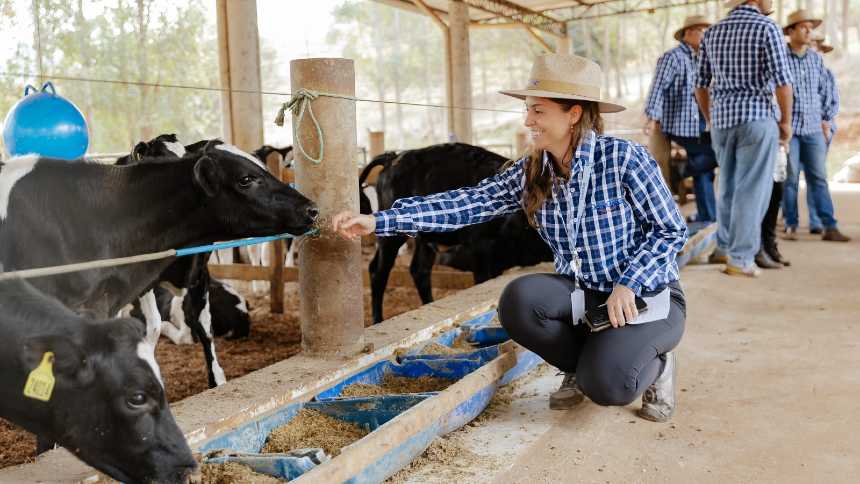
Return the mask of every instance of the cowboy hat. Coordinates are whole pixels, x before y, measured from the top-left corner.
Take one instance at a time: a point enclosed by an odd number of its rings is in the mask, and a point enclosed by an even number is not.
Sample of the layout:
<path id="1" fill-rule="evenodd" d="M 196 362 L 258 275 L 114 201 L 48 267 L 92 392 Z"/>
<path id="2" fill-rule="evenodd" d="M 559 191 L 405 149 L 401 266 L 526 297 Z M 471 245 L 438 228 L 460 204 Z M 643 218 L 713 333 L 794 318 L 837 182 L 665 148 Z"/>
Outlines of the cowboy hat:
<path id="1" fill-rule="evenodd" d="M 813 25 L 813 29 L 818 27 L 822 23 L 821 19 L 813 17 L 810 12 L 805 9 L 800 9 L 790 14 L 787 19 L 786 24 L 783 29 L 783 34 L 788 35 L 788 29 L 797 24 L 806 21 L 810 21 Z"/>
<path id="2" fill-rule="evenodd" d="M 834 47 L 825 43 L 825 37 L 820 34 L 815 34 L 812 38 L 812 42 L 818 43 L 817 49 L 823 54 L 829 53 L 834 50 Z"/>
<path id="3" fill-rule="evenodd" d="M 537 57 L 533 63 L 526 89 L 517 90 L 503 90 L 498 92 L 523 100 L 527 96 L 562 99 L 591 101 L 598 103 L 600 112 L 609 113 L 619 112 L 625 110 L 624 106 L 606 101 L 602 94 L 601 84 L 602 72 L 598 64 L 586 58 L 574 55 L 558 54 L 546 54 Z"/>
<path id="4" fill-rule="evenodd" d="M 708 27 L 713 24 L 707 20 L 705 16 L 699 15 L 693 15 L 685 18 L 683 26 L 676 30 L 673 36 L 675 40 L 679 41 L 683 38 L 684 32 L 687 28 L 698 26 L 703 26 Z"/>

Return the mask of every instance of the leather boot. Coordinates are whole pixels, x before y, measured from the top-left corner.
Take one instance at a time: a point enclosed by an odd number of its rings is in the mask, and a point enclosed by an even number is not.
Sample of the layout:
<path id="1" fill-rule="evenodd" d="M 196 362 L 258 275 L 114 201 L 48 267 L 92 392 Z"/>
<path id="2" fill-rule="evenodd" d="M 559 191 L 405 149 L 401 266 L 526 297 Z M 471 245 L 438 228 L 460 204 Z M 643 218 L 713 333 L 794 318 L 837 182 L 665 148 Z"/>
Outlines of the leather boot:
<path id="1" fill-rule="evenodd" d="M 655 422 L 667 422 L 672 416 L 676 406 L 677 394 L 676 389 L 677 367 L 675 352 L 670 352 L 660 356 L 665 362 L 661 373 L 653 384 L 647 388 L 642 397 L 642 408 L 638 411 L 638 415 L 644 419 Z"/>
<path id="2" fill-rule="evenodd" d="M 828 241 L 843 242 L 847 242 L 851 240 L 851 239 L 843 234 L 835 227 L 831 228 L 825 229 L 824 234 L 821 240 Z"/>
<path id="3" fill-rule="evenodd" d="M 551 394 L 549 400 L 549 405 L 550 409 L 559 410 L 564 410 L 572 408 L 580 403 L 584 400 L 585 396 L 576 384 L 575 373 L 564 372 L 564 377 L 558 390 Z"/>
<path id="4" fill-rule="evenodd" d="M 756 265 L 763 269 L 781 269 L 783 265 L 773 260 L 764 249 L 760 249 L 760 251 L 756 255 L 754 259 Z"/>
<path id="5" fill-rule="evenodd" d="M 769 247 L 765 247 L 765 252 L 769 255 L 772 260 L 781 264 L 787 267 L 791 265 L 791 262 L 783 255 L 779 252 L 778 248 L 775 244 Z"/>

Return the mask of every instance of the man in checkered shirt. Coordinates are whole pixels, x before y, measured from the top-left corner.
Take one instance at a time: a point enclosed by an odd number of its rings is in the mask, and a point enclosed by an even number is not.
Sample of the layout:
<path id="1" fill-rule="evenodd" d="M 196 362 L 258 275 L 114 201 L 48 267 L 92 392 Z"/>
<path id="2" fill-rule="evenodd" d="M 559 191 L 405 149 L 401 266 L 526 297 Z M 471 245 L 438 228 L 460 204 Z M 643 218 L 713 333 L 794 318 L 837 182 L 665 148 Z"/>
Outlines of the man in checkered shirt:
<path id="1" fill-rule="evenodd" d="M 648 121 L 645 134 L 650 135 L 652 130 L 660 129 L 666 137 L 682 146 L 687 154 L 686 175 L 693 177 L 697 209 L 697 213 L 693 221 L 702 222 L 716 222 L 716 203 L 714 191 L 716 156 L 711 146 L 710 134 L 706 129 L 705 120 L 698 107 L 693 92 L 693 83 L 699 47 L 706 28 L 711 25 L 702 15 L 694 15 L 686 18 L 683 25 L 674 33 L 674 38 L 680 41 L 679 45 L 663 54 L 659 59 L 645 110 Z"/>
<path id="2" fill-rule="evenodd" d="M 827 152 L 828 152 L 837 131 L 836 117 L 839 111 L 840 99 L 835 77 L 831 69 L 825 66 L 824 71 L 825 85 L 824 94 L 821 98 L 822 102 L 821 110 L 822 114 L 822 121 L 829 123 L 829 131 L 823 131 L 827 144 Z M 823 224 L 820 219 L 812 191 L 807 189 L 806 194 L 807 207 L 809 214 L 809 226 L 810 234 L 820 234 L 824 232 Z M 810 47 L 823 56 L 832 51 L 833 47 L 825 43 L 824 35 L 813 36 Z M 823 123 L 822 130 L 828 126 Z"/>
<path id="3" fill-rule="evenodd" d="M 779 142 L 789 143 L 791 129 L 792 79 L 785 46 L 779 27 L 765 15 L 772 9 L 772 0 L 731 0 L 725 5 L 732 9 L 727 17 L 708 29 L 701 44 L 696 80 L 696 98 L 711 127 L 712 141 L 720 168 L 719 180 L 717 250 L 711 260 L 726 262 L 725 274 L 754 277 L 760 274 L 753 261 L 760 248 L 760 226 L 771 196 L 774 165 Z M 774 89 L 779 106 L 773 104 Z"/>
<path id="4" fill-rule="evenodd" d="M 844 242 L 851 240 L 838 230 L 832 199 L 829 192 L 826 169 L 827 138 L 831 135 L 830 122 L 833 116 L 822 113 L 823 98 L 829 97 L 826 73 L 821 54 L 809 48 L 812 32 L 822 21 L 805 10 L 799 10 L 789 15 L 787 23 L 783 30 L 789 38 L 789 62 L 794 80 L 794 98 L 792 130 L 793 134 L 789 149 L 789 168 L 783 196 L 783 213 L 786 228 L 785 239 L 795 240 L 799 218 L 797 201 L 800 169 L 803 169 L 807 186 L 818 220 L 812 220 L 825 228 L 822 240 Z"/>

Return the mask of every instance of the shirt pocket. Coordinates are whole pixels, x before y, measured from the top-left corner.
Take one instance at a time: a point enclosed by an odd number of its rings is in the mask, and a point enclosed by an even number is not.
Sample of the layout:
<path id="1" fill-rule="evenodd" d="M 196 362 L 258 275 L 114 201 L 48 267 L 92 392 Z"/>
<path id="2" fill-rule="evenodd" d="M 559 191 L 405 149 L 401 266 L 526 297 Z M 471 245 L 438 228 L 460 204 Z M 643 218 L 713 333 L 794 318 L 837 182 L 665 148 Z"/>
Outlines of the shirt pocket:
<path id="1" fill-rule="evenodd" d="M 623 238 L 623 234 L 625 230 L 625 226 L 629 220 L 629 206 L 624 198 L 618 197 L 594 202 L 586 206 L 585 212 L 586 224 L 586 231 L 589 236 L 590 242 L 596 241 L 601 245 L 616 245 L 619 241 L 619 237 Z"/>

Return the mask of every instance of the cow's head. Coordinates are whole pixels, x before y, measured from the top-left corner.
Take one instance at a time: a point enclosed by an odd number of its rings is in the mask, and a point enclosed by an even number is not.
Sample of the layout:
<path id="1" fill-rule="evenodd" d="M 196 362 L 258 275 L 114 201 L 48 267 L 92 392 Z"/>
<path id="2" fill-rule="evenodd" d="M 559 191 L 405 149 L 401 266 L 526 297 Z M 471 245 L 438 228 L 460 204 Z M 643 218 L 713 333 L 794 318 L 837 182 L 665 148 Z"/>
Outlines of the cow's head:
<path id="1" fill-rule="evenodd" d="M 215 140 L 204 146 L 194 167 L 194 183 L 206 197 L 206 204 L 213 209 L 218 223 L 228 236 L 241 237 L 251 235 L 270 235 L 286 232 L 293 234 L 302 234 L 312 227 L 318 215 L 318 209 L 316 205 L 297 191 L 270 174 L 259 159 L 231 145 Z"/>
<path id="2" fill-rule="evenodd" d="M 186 149 L 178 140 L 176 134 L 162 134 L 151 140 L 137 143 L 130 154 L 119 158 L 115 164 L 118 165 L 126 165 L 138 162 L 146 158 L 182 158 L 186 153 Z"/>
<path id="3" fill-rule="evenodd" d="M 35 368 L 48 350 L 55 354 L 54 367 L 55 386 L 49 402 L 50 427 L 45 434 L 88 464 L 122 482 L 133 483 L 183 483 L 196 465 L 186 441 L 170 412 L 154 354 L 153 342 L 145 336 L 144 326 L 138 321 L 130 318 L 95 321 L 81 319 L 81 325 L 71 334 L 57 334 L 29 337 L 23 341 L 22 362 L 25 368 Z M 34 399 L 33 405 L 43 405 Z"/>

